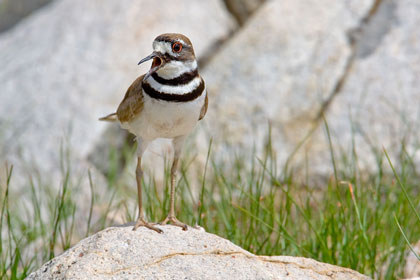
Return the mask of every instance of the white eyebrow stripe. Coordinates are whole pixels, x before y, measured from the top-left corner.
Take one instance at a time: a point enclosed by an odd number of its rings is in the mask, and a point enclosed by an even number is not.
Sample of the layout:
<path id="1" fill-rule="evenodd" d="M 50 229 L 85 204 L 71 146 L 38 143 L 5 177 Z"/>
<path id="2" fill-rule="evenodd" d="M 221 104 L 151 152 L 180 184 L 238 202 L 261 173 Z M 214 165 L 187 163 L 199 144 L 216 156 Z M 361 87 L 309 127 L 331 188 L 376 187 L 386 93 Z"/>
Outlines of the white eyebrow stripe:
<path id="1" fill-rule="evenodd" d="M 162 93 L 173 94 L 177 94 L 182 95 L 187 94 L 193 91 L 199 86 L 201 81 L 201 77 L 198 76 L 188 83 L 186 84 L 174 86 L 167 85 L 163 85 L 158 82 L 151 76 L 147 79 L 147 82 L 153 89 Z"/>

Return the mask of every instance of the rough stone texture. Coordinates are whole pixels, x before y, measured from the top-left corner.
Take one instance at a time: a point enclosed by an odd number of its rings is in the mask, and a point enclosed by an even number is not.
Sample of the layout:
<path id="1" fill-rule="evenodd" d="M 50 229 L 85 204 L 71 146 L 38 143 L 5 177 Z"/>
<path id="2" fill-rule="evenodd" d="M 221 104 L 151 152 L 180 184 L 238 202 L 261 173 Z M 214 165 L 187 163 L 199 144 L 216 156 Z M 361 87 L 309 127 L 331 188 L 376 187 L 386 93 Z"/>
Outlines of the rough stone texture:
<path id="1" fill-rule="evenodd" d="M 351 157 L 354 142 L 361 169 L 374 169 L 377 155 L 381 155 L 383 146 L 388 149 L 395 164 L 403 142 L 407 151 L 420 167 L 420 93 L 420 37 L 416 36 L 420 20 L 420 1 L 369 1 L 300 0 L 295 1 L 273 1 L 265 3 L 216 57 L 209 64 L 204 74 L 208 85 L 212 103 L 207 121 L 211 134 L 222 149 L 231 150 L 239 146 L 251 149 L 254 144 L 261 151 L 270 125 L 273 145 L 281 166 L 286 163 L 303 172 L 308 164 L 309 175 L 330 175 L 333 170 L 330 157 L 330 148 L 322 117 L 324 114 L 331 130 L 334 153 Z"/>
<path id="2" fill-rule="evenodd" d="M 412 279 L 416 279 L 416 278 L 420 279 L 420 262 L 411 250 L 410 250 L 408 254 L 406 259 L 406 263 L 404 269 L 404 277 Z M 420 255 L 420 241 L 418 241 L 414 246 L 413 244 L 413 248 L 418 255 Z"/>
<path id="3" fill-rule="evenodd" d="M 360 35 L 360 44 L 356 45 L 354 62 L 349 74 L 341 91 L 334 99 L 327 115 L 334 138 L 335 144 L 349 155 L 351 154 L 351 144 L 353 140 L 361 163 L 361 168 L 375 166 L 375 154 L 380 155 L 384 146 L 392 156 L 395 165 L 397 160 L 403 142 L 409 155 L 414 157 L 420 169 L 420 65 L 420 36 L 418 36 L 418 26 L 420 26 L 420 2 L 415 0 L 399 1 L 383 0 L 375 13 L 366 24 Z"/>
<path id="4" fill-rule="evenodd" d="M 81 241 L 72 248 L 45 264 L 37 271 L 31 274 L 27 279 L 354 279 L 370 279 L 352 270 L 299 257 L 278 256 L 270 257 L 253 255 L 223 238 L 191 228 L 186 233 L 177 227 L 169 226 L 163 226 L 164 233 L 160 234 L 144 228 L 133 231 L 131 226 L 108 228 Z"/>
<path id="5" fill-rule="evenodd" d="M 203 1 L 169 0 L 165 1 L 97 0 L 90 1 L 78 0 L 61 0 L 52 3 L 0 37 L 0 129 L 0 159 L 5 159 L 23 169 L 24 164 L 30 168 L 36 166 L 40 174 L 49 174 L 48 178 L 55 182 L 58 173 L 62 156 L 60 148 L 70 149 L 71 161 L 77 162 L 77 170 L 80 162 L 85 160 L 101 138 L 109 124 L 97 121 L 99 117 L 114 111 L 123 97 L 127 88 L 136 77 L 146 71 L 148 66 L 137 67 L 137 62 L 152 51 L 152 41 L 158 34 L 166 32 L 180 32 L 189 36 L 199 57 L 214 43 L 228 34 L 234 23 L 220 0 Z M 86 166 L 79 165 L 81 171 L 86 172 Z"/>
<path id="6" fill-rule="evenodd" d="M 209 89 L 211 104 L 207 121 L 216 142 L 223 142 L 223 146 L 231 149 L 239 146 L 250 148 L 255 144 L 257 148 L 262 146 L 270 123 L 273 142 L 279 160 L 284 162 L 300 142 L 312 128 L 324 105 L 333 93 L 337 83 L 345 72 L 349 59 L 353 56 L 348 34 L 359 26 L 372 6 L 374 1 L 294 0 L 292 1 L 267 1 L 227 45 L 206 67 L 204 75 Z M 325 143 L 319 144 L 315 140 L 309 148 L 326 150 Z"/>

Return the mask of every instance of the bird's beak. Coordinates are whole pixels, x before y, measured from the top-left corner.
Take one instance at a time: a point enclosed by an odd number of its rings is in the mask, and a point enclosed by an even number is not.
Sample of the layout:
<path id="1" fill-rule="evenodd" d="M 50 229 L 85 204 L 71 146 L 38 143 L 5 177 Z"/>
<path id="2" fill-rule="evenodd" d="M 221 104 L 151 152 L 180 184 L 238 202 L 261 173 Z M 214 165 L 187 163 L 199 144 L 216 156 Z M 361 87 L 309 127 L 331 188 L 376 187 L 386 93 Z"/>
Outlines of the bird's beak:
<path id="1" fill-rule="evenodd" d="M 164 60 L 162 55 L 158 52 L 153 52 L 153 53 L 146 57 L 141 60 L 140 61 L 138 64 L 139 65 L 143 63 L 152 59 L 153 59 L 153 62 L 150 69 L 145 76 L 144 79 L 146 79 L 152 74 L 161 68 L 164 64 Z"/>

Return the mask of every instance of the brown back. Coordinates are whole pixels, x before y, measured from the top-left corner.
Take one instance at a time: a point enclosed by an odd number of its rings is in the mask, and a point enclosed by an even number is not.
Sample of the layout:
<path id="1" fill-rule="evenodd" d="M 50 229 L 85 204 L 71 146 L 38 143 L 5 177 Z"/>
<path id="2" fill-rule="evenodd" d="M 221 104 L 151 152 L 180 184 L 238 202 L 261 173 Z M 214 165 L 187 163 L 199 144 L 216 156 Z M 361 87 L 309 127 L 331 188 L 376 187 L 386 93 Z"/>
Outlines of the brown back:
<path id="1" fill-rule="evenodd" d="M 142 84 L 144 75 L 139 76 L 131 85 L 128 89 L 124 97 L 117 110 L 117 117 L 120 122 L 129 122 L 133 120 L 135 116 L 137 116 L 142 111 L 144 104 L 142 88 Z"/>

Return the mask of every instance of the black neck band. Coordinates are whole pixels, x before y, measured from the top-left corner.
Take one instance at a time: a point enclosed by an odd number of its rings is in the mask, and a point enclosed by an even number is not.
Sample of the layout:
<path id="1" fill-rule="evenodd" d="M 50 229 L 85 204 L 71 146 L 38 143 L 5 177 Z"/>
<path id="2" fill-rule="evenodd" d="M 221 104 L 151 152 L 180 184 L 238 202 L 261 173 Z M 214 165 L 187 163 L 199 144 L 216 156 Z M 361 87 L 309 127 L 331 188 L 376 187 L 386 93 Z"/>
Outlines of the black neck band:
<path id="1" fill-rule="evenodd" d="M 155 80 L 157 82 L 163 85 L 171 85 L 173 86 L 186 84 L 198 76 L 198 72 L 196 68 L 194 71 L 188 72 L 185 73 L 175 78 L 171 79 L 165 79 L 161 77 L 155 72 L 151 75 Z"/>
<path id="2" fill-rule="evenodd" d="M 143 82 L 142 85 L 143 91 L 152 98 L 171 102 L 188 102 L 194 100 L 199 97 L 203 93 L 205 86 L 204 81 L 201 79 L 199 86 L 194 90 L 188 93 L 184 94 L 176 94 L 164 93 L 157 91 L 150 86 L 147 82 Z"/>

